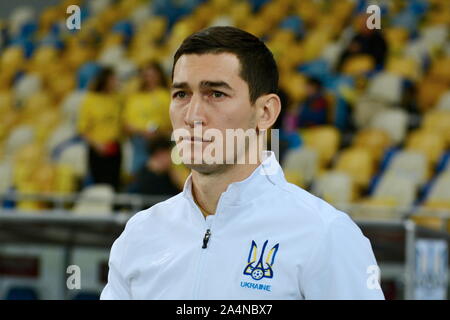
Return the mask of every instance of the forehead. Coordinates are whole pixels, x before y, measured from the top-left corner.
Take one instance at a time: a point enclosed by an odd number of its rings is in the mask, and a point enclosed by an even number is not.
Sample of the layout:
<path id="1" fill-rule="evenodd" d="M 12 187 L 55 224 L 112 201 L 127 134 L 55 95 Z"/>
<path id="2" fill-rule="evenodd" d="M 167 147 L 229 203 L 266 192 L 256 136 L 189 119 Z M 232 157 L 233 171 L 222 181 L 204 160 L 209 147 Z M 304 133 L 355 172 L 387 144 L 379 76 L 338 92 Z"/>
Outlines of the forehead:
<path id="1" fill-rule="evenodd" d="M 229 53 L 208 54 L 190 54 L 182 55 L 178 60 L 174 68 L 173 78 L 173 82 L 186 82 L 191 85 L 194 85 L 206 80 L 217 81 L 223 81 L 232 84 L 238 85 L 244 82 L 239 76 L 240 70 L 240 62 L 236 55 Z"/>

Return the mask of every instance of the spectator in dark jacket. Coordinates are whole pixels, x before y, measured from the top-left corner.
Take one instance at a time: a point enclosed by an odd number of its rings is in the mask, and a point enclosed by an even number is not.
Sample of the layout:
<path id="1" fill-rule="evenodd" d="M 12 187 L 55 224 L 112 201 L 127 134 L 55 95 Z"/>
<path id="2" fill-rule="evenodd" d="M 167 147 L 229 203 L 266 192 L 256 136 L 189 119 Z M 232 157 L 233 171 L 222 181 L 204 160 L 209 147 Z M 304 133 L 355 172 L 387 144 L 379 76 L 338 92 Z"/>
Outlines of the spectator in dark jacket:
<path id="1" fill-rule="evenodd" d="M 328 121 L 328 115 L 329 103 L 322 87 L 322 83 L 317 79 L 313 78 L 309 78 L 307 85 L 307 95 L 304 101 L 300 106 L 298 112 L 297 123 L 297 127 L 302 128 L 326 124 Z"/>
<path id="2" fill-rule="evenodd" d="M 173 171 L 171 155 L 172 145 L 171 141 L 167 138 L 162 136 L 154 139 L 149 145 L 149 150 L 151 150 L 151 154 L 146 163 L 137 173 L 134 178 L 134 180 L 128 187 L 126 191 L 130 193 L 134 193 L 146 195 L 166 195 L 170 196 L 178 194 L 181 191 L 177 183 L 175 175 Z"/>

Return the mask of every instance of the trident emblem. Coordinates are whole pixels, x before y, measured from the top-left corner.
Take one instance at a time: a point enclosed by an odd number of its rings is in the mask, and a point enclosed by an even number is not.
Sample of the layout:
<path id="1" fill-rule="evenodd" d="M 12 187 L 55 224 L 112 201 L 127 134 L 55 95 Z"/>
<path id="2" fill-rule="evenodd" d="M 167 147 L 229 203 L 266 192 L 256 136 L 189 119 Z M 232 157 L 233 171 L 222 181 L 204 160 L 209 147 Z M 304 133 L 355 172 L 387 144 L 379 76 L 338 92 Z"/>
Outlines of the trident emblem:
<path id="1" fill-rule="evenodd" d="M 273 278 L 273 272 L 272 267 L 274 263 L 275 257 L 279 247 L 279 244 L 277 244 L 270 250 L 264 263 L 263 262 L 264 252 L 267 246 L 268 240 L 265 241 L 258 261 L 255 266 L 255 262 L 257 261 L 257 245 L 253 239 L 252 242 L 248 258 L 248 262 L 245 268 L 243 273 L 246 275 L 250 275 L 254 280 L 259 280 L 265 277 L 268 278 Z"/>

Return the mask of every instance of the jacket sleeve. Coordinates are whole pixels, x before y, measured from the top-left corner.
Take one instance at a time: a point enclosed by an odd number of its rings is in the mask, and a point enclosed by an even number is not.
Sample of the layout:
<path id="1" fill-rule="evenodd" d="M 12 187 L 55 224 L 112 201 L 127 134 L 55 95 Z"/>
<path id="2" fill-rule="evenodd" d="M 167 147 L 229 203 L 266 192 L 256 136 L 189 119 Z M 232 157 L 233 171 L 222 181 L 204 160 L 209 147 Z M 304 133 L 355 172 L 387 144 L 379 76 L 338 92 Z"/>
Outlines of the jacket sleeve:
<path id="1" fill-rule="evenodd" d="M 379 283 L 379 269 L 369 240 L 364 236 L 359 228 L 346 214 L 340 213 L 328 226 L 318 242 L 304 268 L 301 278 L 301 287 L 305 299 L 332 299 L 361 300 L 365 299 L 376 300 L 384 300 L 384 296 Z"/>

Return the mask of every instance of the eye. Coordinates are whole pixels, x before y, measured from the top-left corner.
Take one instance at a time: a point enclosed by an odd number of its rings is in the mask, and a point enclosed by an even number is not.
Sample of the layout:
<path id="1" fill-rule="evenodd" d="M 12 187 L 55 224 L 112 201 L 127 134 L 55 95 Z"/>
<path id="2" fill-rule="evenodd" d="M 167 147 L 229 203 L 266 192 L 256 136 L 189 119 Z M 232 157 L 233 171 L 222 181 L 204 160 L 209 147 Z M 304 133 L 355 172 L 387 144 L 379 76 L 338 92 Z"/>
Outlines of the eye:
<path id="1" fill-rule="evenodd" d="M 178 98 L 182 99 L 186 97 L 187 93 L 186 95 L 186 92 L 182 91 L 178 91 L 174 93 L 172 97 L 174 98 Z"/>
<path id="2" fill-rule="evenodd" d="M 222 92 L 218 91 L 213 91 L 212 96 L 215 98 L 221 98 L 226 96 L 226 94 Z"/>

